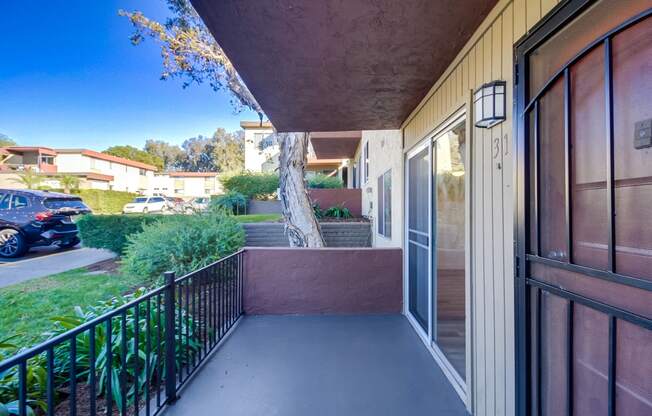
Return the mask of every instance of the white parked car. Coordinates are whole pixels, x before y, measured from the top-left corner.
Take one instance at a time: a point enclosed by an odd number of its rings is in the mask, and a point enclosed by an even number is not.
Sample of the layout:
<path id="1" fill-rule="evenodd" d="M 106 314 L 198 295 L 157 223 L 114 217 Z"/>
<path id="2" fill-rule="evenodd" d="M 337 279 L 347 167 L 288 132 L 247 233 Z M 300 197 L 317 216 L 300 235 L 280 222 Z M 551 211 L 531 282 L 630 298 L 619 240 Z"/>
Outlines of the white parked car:
<path id="1" fill-rule="evenodd" d="M 127 204 L 123 207 L 123 213 L 142 213 L 165 212 L 169 210 L 169 205 L 165 198 L 158 196 L 152 197 L 137 197 L 131 202 Z"/>
<path id="2" fill-rule="evenodd" d="M 210 197 L 196 197 L 189 201 L 186 205 L 186 212 L 189 213 L 200 212 L 204 211 L 209 208 L 210 202 Z"/>

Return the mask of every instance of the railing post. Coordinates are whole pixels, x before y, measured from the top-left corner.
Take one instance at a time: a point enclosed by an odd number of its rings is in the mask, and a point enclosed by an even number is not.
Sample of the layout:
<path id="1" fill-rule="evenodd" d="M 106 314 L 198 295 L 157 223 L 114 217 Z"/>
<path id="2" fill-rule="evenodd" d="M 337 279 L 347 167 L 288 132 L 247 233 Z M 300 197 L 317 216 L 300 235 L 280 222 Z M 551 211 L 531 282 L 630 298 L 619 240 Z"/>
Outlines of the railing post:
<path id="1" fill-rule="evenodd" d="M 175 324 L 175 272 L 168 271 L 164 273 L 165 283 L 165 293 L 164 297 L 165 307 L 165 326 L 164 330 L 165 346 L 165 365 L 166 369 L 165 374 L 165 383 L 166 404 L 172 404 L 177 400 L 176 379 L 176 347 Z"/>

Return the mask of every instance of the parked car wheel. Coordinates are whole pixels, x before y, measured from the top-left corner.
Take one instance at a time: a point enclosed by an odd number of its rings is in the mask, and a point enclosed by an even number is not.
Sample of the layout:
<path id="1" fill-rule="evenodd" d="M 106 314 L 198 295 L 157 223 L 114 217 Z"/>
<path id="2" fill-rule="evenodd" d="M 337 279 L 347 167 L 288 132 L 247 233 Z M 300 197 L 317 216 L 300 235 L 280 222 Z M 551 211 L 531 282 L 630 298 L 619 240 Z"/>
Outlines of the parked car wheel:
<path id="1" fill-rule="evenodd" d="M 0 257 L 9 258 L 13 258 L 22 256 L 26 252 L 28 247 L 24 238 L 19 232 L 13 229 L 0 230 Z"/>
<path id="2" fill-rule="evenodd" d="M 149 211 L 147 207 L 145 207 L 142 212 L 143 214 L 147 214 Z"/>
<path id="3" fill-rule="evenodd" d="M 64 243 L 61 243 L 59 246 L 60 248 L 65 249 L 71 248 L 75 246 L 81 242 L 81 240 L 77 237 L 74 238 Z"/>

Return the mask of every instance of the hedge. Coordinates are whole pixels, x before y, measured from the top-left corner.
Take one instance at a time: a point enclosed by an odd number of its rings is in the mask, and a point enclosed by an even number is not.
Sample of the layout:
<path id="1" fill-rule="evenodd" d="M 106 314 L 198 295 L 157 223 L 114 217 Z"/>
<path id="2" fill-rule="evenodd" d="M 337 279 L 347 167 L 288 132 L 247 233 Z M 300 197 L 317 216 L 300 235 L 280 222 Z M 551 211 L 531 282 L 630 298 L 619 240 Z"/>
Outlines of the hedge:
<path id="1" fill-rule="evenodd" d="M 70 193 L 81 197 L 85 204 L 89 206 L 95 214 L 112 214 L 121 213 L 124 205 L 130 202 L 139 195 L 134 193 L 109 190 L 87 189 L 73 189 Z M 40 189 L 46 189 L 55 192 L 63 192 L 63 189 L 50 189 L 42 186 Z"/>
<path id="2" fill-rule="evenodd" d="M 270 173 L 255 173 L 248 172 L 220 178 L 224 188 L 227 191 L 237 192 L 244 195 L 249 199 L 269 199 L 273 198 L 279 187 L 279 175 Z"/>
<path id="3" fill-rule="evenodd" d="M 313 176 L 308 179 L 308 188 L 325 189 L 325 188 L 334 189 L 338 189 L 343 188 L 343 183 L 341 179 L 337 177 L 329 176 L 322 174 L 317 175 Z"/>
<path id="4" fill-rule="evenodd" d="M 248 199 L 256 199 L 261 200 L 270 199 L 274 197 L 279 187 L 279 177 L 277 174 L 265 173 L 254 173 L 248 172 L 230 176 L 222 177 L 221 181 L 226 191 L 230 192 L 243 194 Z M 337 177 L 333 177 L 321 174 L 317 174 L 307 179 L 307 188 L 331 188 L 335 189 L 344 187 L 341 179 Z"/>
<path id="5" fill-rule="evenodd" d="M 108 249 L 119 255 L 124 254 L 124 249 L 128 241 L 127 237 L 132 234 L 137 233 L 142 231 L 145 224 L 149 224 L 161 218 L 163 216 L 155 215 L 91 215 L 83 215 L 77 222 L 80 232 L 80 236 L 85 247 Z"/>

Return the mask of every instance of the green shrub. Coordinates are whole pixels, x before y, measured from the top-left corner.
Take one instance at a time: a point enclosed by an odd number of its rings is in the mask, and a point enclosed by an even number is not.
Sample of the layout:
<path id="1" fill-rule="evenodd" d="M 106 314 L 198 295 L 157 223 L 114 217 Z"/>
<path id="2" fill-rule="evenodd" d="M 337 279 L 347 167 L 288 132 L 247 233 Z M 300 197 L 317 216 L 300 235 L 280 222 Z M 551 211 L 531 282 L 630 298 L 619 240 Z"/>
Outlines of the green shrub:
<path id="1" fill-rule="evenodd" d="M 133 193 L 109 190 L 87 189 L 72 189 L 70 193 L 81 197 L 85 204 L 89 206 L 95 214 L 112 214 L 121 213 L 124 205 L 132 201 L 132 200 L 139 195 Z M 63 192 L 63 189 L 53 189 L 46 186 L 40 186 L 39 189 L 57 192 Z"/>
<path id="2" fill-rule="evenodd" d="M 237 174 L 232 176 L 222 177 L 221 181 L 226 191 L 230 191 L 239 192 L 249 199 L 269 199 L 273 198 L 279 186 L 279 175 L 271 173 L 255 173 L 248 172 Z"/>
<path id="3" fill-rule="evenodd" d="M 119 255 L 123 254 L 127 241 L 128 236 L 142 231 L 144 225 L 151 223 L 161 218 L 161 216 L 153 215 L 142 215 L 135 214 L 131 215 L 83 215 L 77 222 L 80 232 L 80 236 L 84 246 L 94 248 L 101 248 L 110 250 Z"/>
<path id="4" fill-rule="evenodd" d="M 242 194 L 236 191 L 229 191 L 222 195 L 217 196 L 211 199 L 210 206 L 211 210 L 218 209 L 223 209 L 229 212 L 237 215 L 241 213 L 241 212 L 245 212 L 247 201 L 246 197 Z"/>
<path id="5" fill-rule="evenodd" d="M 334 177 L 321 174 L 313 176 L 308 179 L 308 188 L 327 189 L 336 189 L 343 188 L 343 183 L 341 179 L 337 177 Z"/>
<path id="6" fill-rule="evenodd" d="M 142 232 L 130 235 L 122 263 L 122 271 L 127 274 L 140 276 L 154 280 L 160 277 L 164 271 L 170 270 L 176 272 L 180 276 L 210 264 L 229 254 L 233 253 L 244 245 L 244 231 L 241 225 L 235 221 L 233 217 L 222 212 L 209 212 L 202 215 L 178 216 L 171 216 L 154 223 L 144 225 Z"/>
<path id="7" fill-rule="evenodd" d="M 351 218 L 352 216 L 349 209 L 340 204 L 329 208 L 324 212 L 324 216 L 326 217 L 337 218 Z"/>

